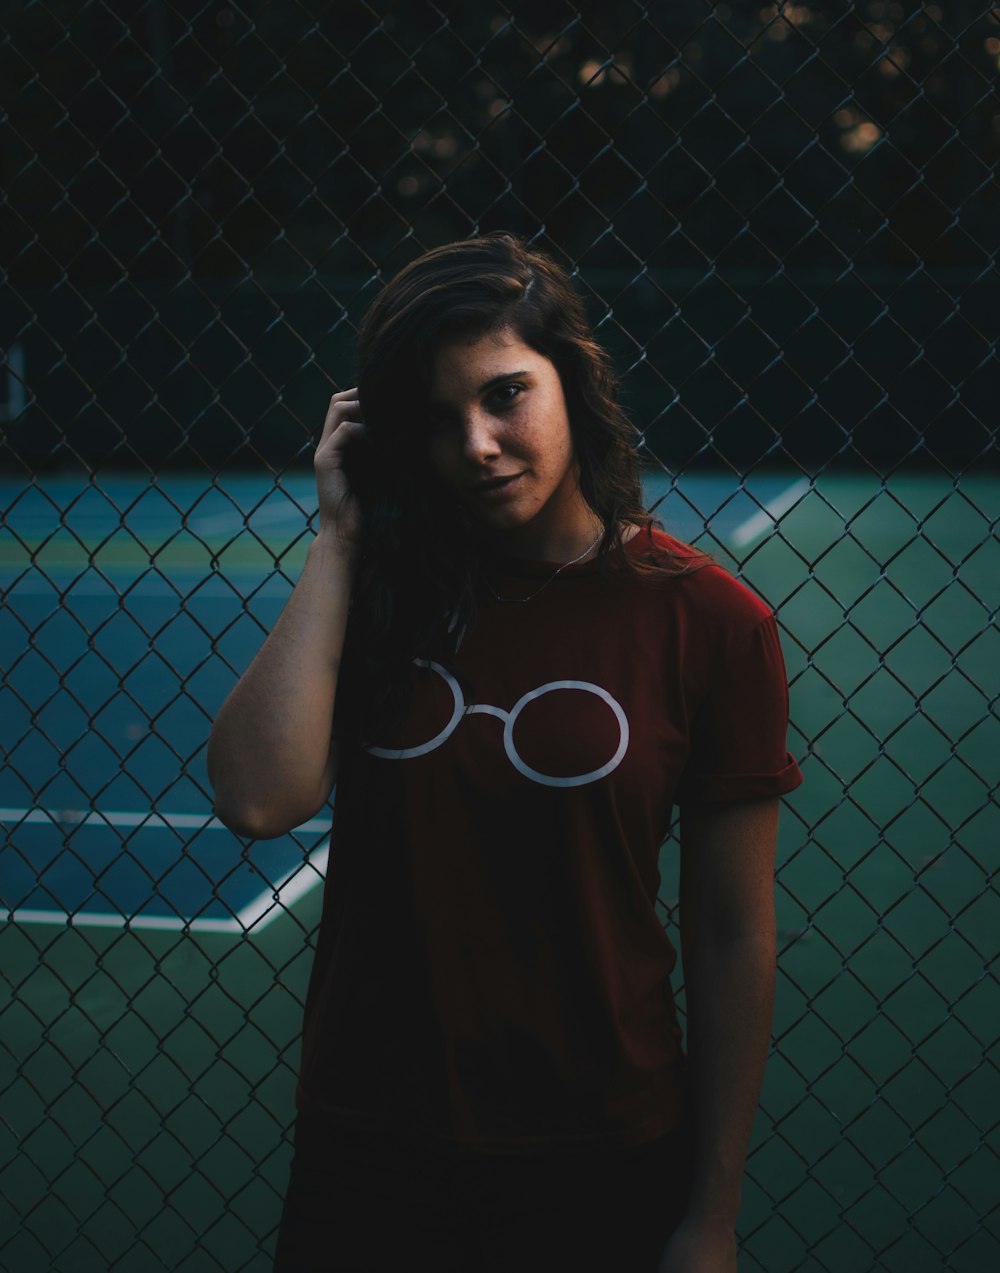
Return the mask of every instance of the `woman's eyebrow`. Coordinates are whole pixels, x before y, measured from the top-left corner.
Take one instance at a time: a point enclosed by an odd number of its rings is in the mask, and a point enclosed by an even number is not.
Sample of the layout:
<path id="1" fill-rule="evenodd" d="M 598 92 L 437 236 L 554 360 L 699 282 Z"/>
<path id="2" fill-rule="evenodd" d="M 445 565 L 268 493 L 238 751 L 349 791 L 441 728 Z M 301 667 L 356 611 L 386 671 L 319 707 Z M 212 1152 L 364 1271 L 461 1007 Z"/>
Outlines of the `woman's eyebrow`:
<path id="1" fill-rule="evenodd" d="M 526 377 L 531 373 L 526 369 L 497 374 L 480 385 L 476 390 L 476 395 L 480 396 L 503 383 L 514 379 Z M 431 409 L 437 411 L 448 411 L 449 404 L 432 399 L 427 403 Z"/>
<path id="2" fill-rule="evenodd" d="M 479 386 L 477 393 L 482 394 L 504 382 L 513 379 L 528 376 L 529 372 L 525 369 L 499 374 L 491 378 Z"/>

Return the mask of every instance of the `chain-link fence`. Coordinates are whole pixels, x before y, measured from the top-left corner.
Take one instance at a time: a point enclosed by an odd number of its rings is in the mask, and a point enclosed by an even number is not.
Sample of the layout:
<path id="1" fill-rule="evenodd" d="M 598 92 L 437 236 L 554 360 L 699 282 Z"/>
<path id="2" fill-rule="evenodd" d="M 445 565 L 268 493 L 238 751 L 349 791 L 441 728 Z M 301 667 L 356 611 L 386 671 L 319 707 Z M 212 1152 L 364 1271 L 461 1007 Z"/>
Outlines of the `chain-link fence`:
<path id="1" fill-rule="evenodd" d="M 642 443 L 649 497 L 671 530 L 708 546 L 777 608 L 792 682 L 792 744 L 808 782 L 786 802 L 779 853 L 780 972 L 775 1036 L 740 1221 L 743 1269 L 985 1272 L 998 1266 L 997 825 L 996 389 L 1000 13 L 981 3 L 660 3 L 402 4 L 31 1 L 1 6 L 3 466 L 2 904 L 0 1267 L 11 1272 L 266 1269 L 287 1171 L 297 1039 L 324 861 L 323 818 L 274 843 L 243 845 L 212 820 L 203 749 L 212 717 L 282 607 L 302 561 L 315 505 L 308 466 L 329 391 L 350 384 L 354 324 L 381 282 L 422 248 L 488 228 L 520 231 L 570 264 L 617 365 Z M 673 924 L 675 845 L 663 857 L 663 921 Z"/>

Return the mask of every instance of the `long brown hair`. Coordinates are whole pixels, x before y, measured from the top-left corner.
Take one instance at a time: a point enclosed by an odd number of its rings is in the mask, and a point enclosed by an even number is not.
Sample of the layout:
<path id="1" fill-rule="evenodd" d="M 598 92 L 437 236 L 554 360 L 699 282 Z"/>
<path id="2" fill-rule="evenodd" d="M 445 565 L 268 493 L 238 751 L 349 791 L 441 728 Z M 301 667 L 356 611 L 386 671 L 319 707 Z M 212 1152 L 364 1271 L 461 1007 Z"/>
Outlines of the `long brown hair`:
<path id="1" fill-rule="evenodd" d="M 649 526 L 652 520 L 643 505 L 634 429 L 618 404 L 616 379 L 608 354 L 595 340 L 581 300 L 564 271 L 551 257 L 502 231 L 434 248 L 407 265 L 374 300 L 359 330 L 357 384 L 367 435 L 347 471 L 361 502 L 363 535 L 348 647 L 354 689 L 369 709 L 385 707 L 414 655 L 470 622 L 475 611 L 481 560 L 475 528 L 434 476 L 427 459 L 429 389 L 436 352 L 450 343 L 470 341 L 506 329 L 555 365 L 564 391 L 583 497 L 606 527 L 596 554 L 600 568 L 639 569 L 621 550 L 623 525 Z M 656 569 L 673 573 L 690 565 L 663 559 Z"/>

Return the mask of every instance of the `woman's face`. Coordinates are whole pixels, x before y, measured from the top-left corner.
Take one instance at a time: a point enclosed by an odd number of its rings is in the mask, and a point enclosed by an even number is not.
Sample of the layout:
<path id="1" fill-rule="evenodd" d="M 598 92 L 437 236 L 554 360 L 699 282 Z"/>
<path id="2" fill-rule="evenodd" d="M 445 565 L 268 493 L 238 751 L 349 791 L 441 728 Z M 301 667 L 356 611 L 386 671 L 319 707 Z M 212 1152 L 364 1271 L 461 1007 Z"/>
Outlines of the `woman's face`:
<path id="1" fill-rule="evenodd" d="M 432 469 L 490 536 L 512 552 L 554 560 L 570 548 L 579 551 L 580 536 L 593 536 L 596 519 L 581 495 L 569 417 L 560 377 L 553 363 L 523 342 L 511 329 L 442 348 L 434 359 L 430 392 L 429 456 Z"/>

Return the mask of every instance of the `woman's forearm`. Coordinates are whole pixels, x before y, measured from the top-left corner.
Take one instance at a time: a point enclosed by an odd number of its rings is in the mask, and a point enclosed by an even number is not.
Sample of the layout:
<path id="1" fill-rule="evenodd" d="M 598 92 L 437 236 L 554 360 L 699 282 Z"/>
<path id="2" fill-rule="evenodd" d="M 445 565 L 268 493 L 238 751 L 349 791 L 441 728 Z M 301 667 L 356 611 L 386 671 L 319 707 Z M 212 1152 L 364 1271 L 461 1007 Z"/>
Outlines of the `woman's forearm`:
<path id="1" fill-rule="evenodd" d="M 746 1154 L 770 1043 L 775 977 L 775 943 L 773 929 L 715 945 L 698 945 L 691 953 L 685 971 L 688 1011 L 688 1045 L 693 1081 L 695 1148 L 694 1186 L 688 1213 L 690 1219 L 707 1227 L 734 1229 L 739 1209 Z"/>
<path id="2" fill-rule="evenodd" d="M 279 835 L 311 817 L 327 798 L 334 778 L 331 742 L 333 710 L 350 600 L 352 569 L 349 551 L 334 530 L 320 532 L 310 546 L 303 572 L 272 632 L 221 708 L 208 743 L 208 770 L 220 819 L 238 833 L 259 838 Z"/>

